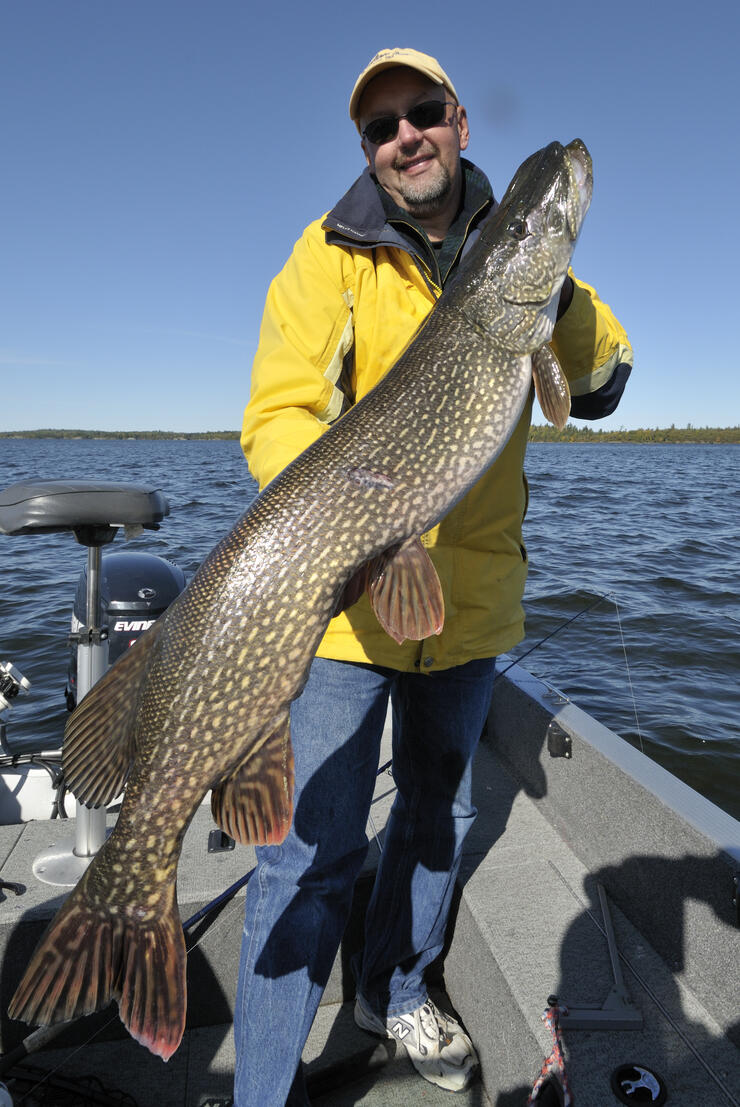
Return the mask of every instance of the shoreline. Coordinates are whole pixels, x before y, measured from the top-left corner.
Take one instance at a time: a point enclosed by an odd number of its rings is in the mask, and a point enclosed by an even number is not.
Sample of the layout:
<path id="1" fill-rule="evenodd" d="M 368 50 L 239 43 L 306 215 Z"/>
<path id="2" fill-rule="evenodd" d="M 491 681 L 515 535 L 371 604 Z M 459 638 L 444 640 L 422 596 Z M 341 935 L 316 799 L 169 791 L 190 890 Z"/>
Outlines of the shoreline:
<path id="1" fill-rule="evenodd" d="M 531 425 L 528 441 L 532 443 L 586 443 L 590 444 L 613 443 L 692 445 L 700 444 L 715 445 L 740 444 L 740 426 L 720 428 L 694 427 L 645 428 L 630 430 L 602 430 L 568 424 L 561 432 L 549 425 Z M 167 431 L 113 431 L 70 429 L 45 429 L 23 431 L 0 431 L 0 439 L 106 440 L 209 441 L 239 441 L 240 431 L 171 432 Z"/>

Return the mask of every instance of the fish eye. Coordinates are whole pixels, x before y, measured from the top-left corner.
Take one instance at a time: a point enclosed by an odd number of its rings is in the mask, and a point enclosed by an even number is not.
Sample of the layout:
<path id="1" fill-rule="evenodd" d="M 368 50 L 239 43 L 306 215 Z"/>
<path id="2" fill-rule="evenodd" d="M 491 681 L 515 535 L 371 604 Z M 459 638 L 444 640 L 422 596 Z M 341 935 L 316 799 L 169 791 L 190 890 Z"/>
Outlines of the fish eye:
<path id="1" fill-rule="evenodd" d="M 528 230 L 526 221 L 519 219 L 515 219 L 510 222 L 508 226 L 508 231 L 510 235 L 518 240 L 522 240 L 528 236 Z"/>

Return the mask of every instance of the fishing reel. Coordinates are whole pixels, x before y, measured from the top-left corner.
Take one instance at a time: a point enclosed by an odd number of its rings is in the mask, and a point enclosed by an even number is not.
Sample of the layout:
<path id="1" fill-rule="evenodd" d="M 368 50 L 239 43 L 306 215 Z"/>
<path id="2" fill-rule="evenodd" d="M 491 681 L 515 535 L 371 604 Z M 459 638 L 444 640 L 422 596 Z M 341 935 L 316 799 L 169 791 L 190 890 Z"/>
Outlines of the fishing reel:
<path id="1" fill-rule="evenodd" d="M 21 692 L 27 692 L 31 685 L 30 683 L 11 662 L 0 662 L 0 713 L 10 708 L 12 700 Z"/>
<path id="2" fill-rule="evenodd" d="M 31 686 L 30 681 L 22 675 L 18 669 L 10 662 L 0 662 L 0 714 L 12 707 L 12 700 L 21 692 L 26 693 Z M 5 750 L 5 724 L 0 721 L 0 746 Z"/>

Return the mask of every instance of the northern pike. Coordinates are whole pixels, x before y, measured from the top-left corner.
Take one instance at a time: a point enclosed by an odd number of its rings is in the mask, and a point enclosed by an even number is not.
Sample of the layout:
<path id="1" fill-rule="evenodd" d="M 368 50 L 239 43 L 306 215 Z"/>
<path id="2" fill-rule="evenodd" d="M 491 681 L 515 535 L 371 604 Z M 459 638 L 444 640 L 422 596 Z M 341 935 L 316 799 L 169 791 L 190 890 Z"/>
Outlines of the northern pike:
<path id="1" fill-rule="evenodd" d="M 204 562 L 187 588 L 159 619 L 86 695 L 66 726 L 62 761 L 68 786 L 82 803 L 103 806 L 126 789 L 116 827 L 52 921 L 8 1007 L 12 1017 L 47 1025 L 95 1011 L 116 998 L 121 1019 L 133 1037 L 167 1061 L 182 1040 L 186 1013 L 185 944 L 176 901 L 176 873 L 184 832 L 209 788 L 216 822 L 241 844 L 282 842 L 292 819 L 293 760 L 289 723 L 290 703 L 300 694 L 322 635 L 335 612 L 355 600 L 361 581 L 383 626 L 400 641 L 440 632 L 445 614 L 441 586 L 420 538 L 452 508 L 501 452 L 521 416 L 534 376 L 553 386 L 540 393 L 546 415 L 563 424 L 570 404 L 567 389 L 549 347 L 561 288 L 592 191 L 591 158 L 577 139 L 566 147 L 554 142 L 522 163 L 499 206 L 487 217 L 462 266 L 403 355 L 376 386 L 272 481 Z"/>

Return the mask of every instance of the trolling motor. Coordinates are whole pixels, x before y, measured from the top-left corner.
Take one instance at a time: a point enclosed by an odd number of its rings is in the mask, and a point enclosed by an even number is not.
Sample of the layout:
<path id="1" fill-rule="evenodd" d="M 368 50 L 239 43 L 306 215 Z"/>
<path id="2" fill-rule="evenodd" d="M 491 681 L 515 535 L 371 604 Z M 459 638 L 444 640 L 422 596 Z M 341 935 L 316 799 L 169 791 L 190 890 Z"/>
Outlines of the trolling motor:
<path id="1" fill-rule="evenodd" d="M 118 529 L 123 526 L 128 533 L 139 533 L 143 528 L 157 530 L 163 517 L 169 514 L 169 504 L 161 490 L 127 483 L 63 480 L 18 483 L 0 493 L 0 532 L 10 536 L 64 532 L 72 532 L 78 543 L 87 547 L 88 555 L 85 582 L 85 621 L 78 631 L 76 666 L 76 699 L 80 700 L 104 674 L 108 667 L 108 629 L 100 625 L 101 567 L 101 548 L 113 541 Z M 33 870 L 38 879 L 50 884 L 69 887 L 75 885 L 106 838 L 106 812 L 104 807 L 89 808 L 78 802 L 74 842 L 56 845 L 35 859 Z M 15 681 L 15 677 L 5 671 L 5 679 Z"/>

